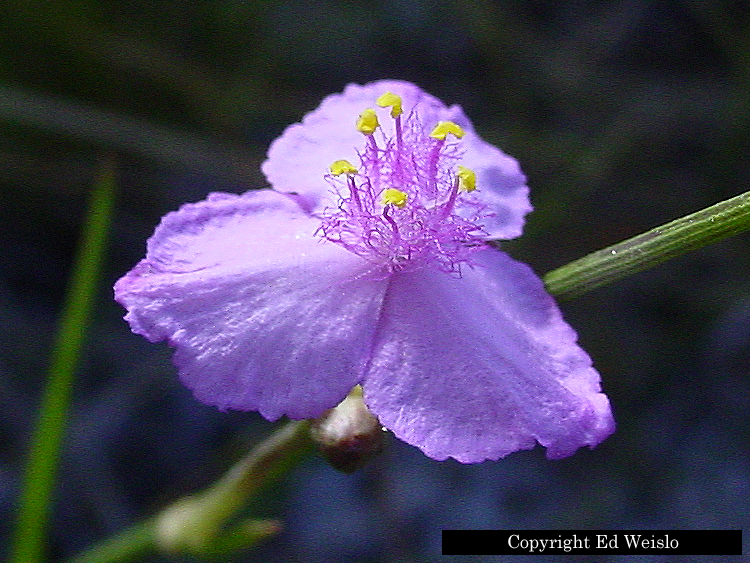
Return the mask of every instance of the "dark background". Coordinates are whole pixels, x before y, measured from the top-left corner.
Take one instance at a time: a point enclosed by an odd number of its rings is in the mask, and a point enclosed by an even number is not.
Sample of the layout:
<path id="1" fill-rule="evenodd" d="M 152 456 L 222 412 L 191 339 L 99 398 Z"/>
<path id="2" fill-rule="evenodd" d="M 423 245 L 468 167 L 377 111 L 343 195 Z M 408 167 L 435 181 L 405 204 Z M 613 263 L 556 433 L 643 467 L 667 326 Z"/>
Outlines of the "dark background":
<path id="1" fill-rule="evenodd" d="M 749 189 L 750 8 L 746 2 L 682 0 L 544 1 L 517 0 L 243 1 L 10 0 L 0 15 L 0 544 L 5 545 L 30 429 L 43 382 L 52 337 L 95 168 L 105 154 L 116 153 L 120 183 L 112 242 L 79 376 L 53 520 L 51 551 L 56 561 L 149 515 L 170 501 L 208 483 L 273 427 L 254 413 L 221 413 L 197 403 L 177 380 L 168 349 L 130 334 L 110 285 L 143 256 L 145 241 L 163 214 L 214 190 L 238 192 L 267 185 L 258 168 L 270 141 L 344 84 L 389 77 L 411 80 L 448 103 L 460 103 L 483 136 L 517 158 L 528 176 L 536 211 L 529 216 L 524 237 L 503 245 L 515 257 L 529 262 L 540 274 L 585 254 Z M 311 458 L 253 507 L 255 515 L 282 517 L 287 527 L 280 536 L 237 560 L 251 562 L 423 562 L 440 560 L 441 528 L 661 529 L 750 528 L 750 293 L 748 235 L 741 235 L 560 305 L 600 370 L 618 422 L 618 431 L 599 447 L 560 461 L 546 461 L 541 448 L 475 466 L 433 461 L 394 439 L 385 455 L 352 477 L 337 473 L 318 458 Z M 460 561 L 550 561 L 546 558 L 477 557 Z M 643 557 L 631 561 L 694 561 L 693 557 Z M 701 561 L 750 561 L 747 557 L 700 557 Z"/>

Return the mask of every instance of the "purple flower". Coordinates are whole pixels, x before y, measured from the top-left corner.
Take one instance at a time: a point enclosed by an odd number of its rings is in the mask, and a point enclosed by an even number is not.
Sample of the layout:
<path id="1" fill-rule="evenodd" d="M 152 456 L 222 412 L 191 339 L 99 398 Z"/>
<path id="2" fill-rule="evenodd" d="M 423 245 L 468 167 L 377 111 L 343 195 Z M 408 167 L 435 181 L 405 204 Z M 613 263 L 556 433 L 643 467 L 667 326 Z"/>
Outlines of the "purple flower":
<path id="1" fill-rule="evenodd" d="M 176 349 L 174 359 L 182 380 L 200 401 L 225 409 L 256 410 L 268 419 L 317 417 L 341 401 L 357 383 L 363 386 L 365 403 L 387 429 L 436 460 L 450 457 L 468 463 L 497 458 L 542 443 L 551 459 L 567 456 L 583 445 L 595 446 L 614 430 L 610 407 L 588 355 L 576 343 L 576 336 L 533 271 L 485 242 L 520 235 L 525 215 L 531 210 L 525 179 L 515 160 L 481 139 L 459 106 L 448 106 L 408 82 L 378 81 L 329 96 L 299 124 L 291 125 L 271 146 L 262 169 L 274 188 L 237 195 L 217 193 L 165 216 L 148 243 L 147 256 L 115 285 L 115 297 L 126 309 L 131 329 L 153 342 L 165 340 Z"/>

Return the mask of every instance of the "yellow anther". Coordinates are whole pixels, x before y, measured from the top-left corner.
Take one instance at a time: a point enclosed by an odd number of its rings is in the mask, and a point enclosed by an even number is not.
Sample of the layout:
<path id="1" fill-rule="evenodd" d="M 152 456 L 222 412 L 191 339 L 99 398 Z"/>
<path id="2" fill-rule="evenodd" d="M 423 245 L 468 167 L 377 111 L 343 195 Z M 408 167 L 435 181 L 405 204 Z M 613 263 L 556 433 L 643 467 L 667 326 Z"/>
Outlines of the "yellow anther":
<path id="1" fill-rule="evenodd" d="M 387 188 L 383 193 L 381 197 L 381 203 L 384 205 L 392 204 L 402 209 L 406 204 L 408 196 L 405 192 L 399 190 L 394 188 Z"/>
<path id="2" fill-rule="evenodd" d="M 329 168 L 331 172 L 334 176 L 338 176 L 342 174 L 346 174 L 349 175 L 353 174 L 357 174 L 358 170 L 347 160 L 338 160 L 331 164 Z"/>
<path id="3" fill-rule="evenodd" d="M 463 129 L 455 123 L 450 121 L 439 121 L 438 123 L 430 134 L 430 137 L 441 140 L 445 140 L 447 133 L 453 134 L 456 138 L 461 138 L 465 135 Z"/>
<path id="4" fill-rule="evenodd" d="M 379 125 L 377 117 L 373 109 L 365 109 L 360 115 L 356 123 L 356 127 L 358 131 L 366 135 L 372 135 Z"/>
<path id="5" fill-rule="evenodd" d="M 471 192 L 476 190 L 476 175 L 474 171 L 470 169 L 463 166 L 459 165 L 457 175 L 459 183 L 459 190 L 467 192 Z"/>
<path id="6" fill-rule="evenodd" d="M 376 101 L 376 104 L 381 107 L 391 107 L 391 117 L 395 118 L 403 113 L 402 104 L 402 98 L 399 96 L 390 92 L 386 92 L 379 97 Z"/>

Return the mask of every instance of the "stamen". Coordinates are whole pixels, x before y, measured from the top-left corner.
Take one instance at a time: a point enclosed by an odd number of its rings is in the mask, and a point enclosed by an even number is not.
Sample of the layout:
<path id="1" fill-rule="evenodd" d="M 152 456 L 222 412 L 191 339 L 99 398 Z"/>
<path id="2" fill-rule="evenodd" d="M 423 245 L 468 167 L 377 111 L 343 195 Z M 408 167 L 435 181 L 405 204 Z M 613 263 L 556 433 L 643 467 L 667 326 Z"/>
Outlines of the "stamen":
<path id="1" fill-rule="evenodd" d="M 321 236 L 372 262 L 394 271 L 432 266 L 460 276 L 462 264 L 469 261 L 472 254 L 484 246 L 481 220 L 486 216 L 481 205 L 470 197 L 461 196 L 476 189 L 476 176 L 470 169 L 458 165 L 463 152 L 459 139 L 464 136 L 464 130 L 454 122 L 441 121 L 431 130 L 422 123 L 417 107 L 405 112 L 400 97 L 388 91 L 374 101 L 381 119 L 385 113 L 381 108 L 389 108 L 394 127 L 381 128 L 375 109 L 365 109 L 356 121 L 356 129 L 366 137 L 357 153 L 359 160 L 357 166 L 346 160 L 339 160 L 330 165 L 326 178 L 338 195 L 338 205 L 322 211 Z"/>
<path id="2" fill-rule="evenodd" d="M 338 176 L 344 173 L 347 177 L 347 184 L 349 188 L 350 194 L 356 205 L 359 210 L 363 211 L 362 203 L 359 196 L 358 189 L 355 184 L 353 176 L 357 174 L 358 170 L 349 161 L 341 159 L 336 161 L 330 165 L 329 170 L 333 176 Z"/>
<path id="3" fill-rule="evenodd" d="M 349 188 L 350 194 L 356 205 L 359 211 L 363 211 L 362 203 L 359 195 L 359 191 L 354 181 L 353 175 L 347 175 L 347 183 Z"/>
<path id="4" fill-rule="evenodd" d="M 455 123 L 450 121 L 439 121 L 429 136 L 439 140 L 445 140 L 448 133 L 452 134 L 459 139 L 463 137 L 465 133 L 461 127 Z"/>
<path id="5" fill-rule="evenodd" d="M 376 113 L 373 109 L 365 109 L 360 115 L 356 123 L 356 129 L 365 135 L 370 136 L 372 135 L 379 125 Z"/>
<path id="6" fill-rule="evenodd" d="M 400 152 L 403 144 L 403 140 L 401 116 L 403 112 L 402 103 L 402 98 L 399 96 L 390 92 L 386 92 L 379 97 L 376 101 L 376 104 L 381 107 L 391 107 L 390 115 L 395 121 L 395 126 L 397 146 Z M 401 165 L 399 160 L 398 165 Z"/>
<path id="7" fill-rule="evenodd" d="M 444 204 L 443 209 L 441 216 L 446 219 L 452 212 L 454 208 L 455 202 L 459 191 L 460 179 L 457 177 L 451 189 L 447 202 Z"/>
<path id="8" fill-rule="evenodd" d="M 459 164 L 457 173 L 458 181 L 458 186 L 461 191 L 467 192 L 471 192 L 476 190 L 476 175 L 474 171 Z"/>
<path id="9" fill-rule="evenodd" d="M 383 215 L 386 220 L 390 225 L 392 230 L 393 236 L 391 247 L 398 249 L 401 243 L 401 237 L 399 231 L 398 226 L 394 219 L 390 216 L 389 211 L 389 206 L 386 206 L 383 211 Z"/>
<path id="10" fill-rule="evenodd" d="M 402 105 L 402 101 L 401 97 L 390 92 L 386 92 L 379 97 L 376 101 L 376 104 L 381 107 L 391 107 L 391 117 L 395 119 L 403 113 Z"/>
<path id="11" fill-rule="evenodd" d="M 405 192 L 399 190 L 394 188 L 389 188 L 383 191 L 381 198 L 381 203 L 384 205 L 392 204 L 399 208 L 403 208 L 406 204 L 408 196 Z"/>
<path id="12" fill-rule="evenodd" d="M 358 170 L 347 160 L 338 160 L 331 164 L 329 168 L 331 172 L 334 176 L 338 176 L 342 174 L 357 174 Z"/>

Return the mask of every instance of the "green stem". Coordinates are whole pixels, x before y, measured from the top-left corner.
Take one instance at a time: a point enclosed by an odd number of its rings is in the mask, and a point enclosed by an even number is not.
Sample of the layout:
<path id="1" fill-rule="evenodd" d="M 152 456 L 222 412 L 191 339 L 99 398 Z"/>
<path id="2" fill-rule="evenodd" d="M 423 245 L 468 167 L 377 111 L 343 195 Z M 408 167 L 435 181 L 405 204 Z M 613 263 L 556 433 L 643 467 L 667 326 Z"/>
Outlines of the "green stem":
<path id="1" fill-rule="evenodd" d="M 40 563 L 44 560 L 45 542 L 52 492 L 58 465 L 59 454 L 67 419 L 73 380 L 89 318 L 91 314 L 113 207 L 115 188 L 115 165 L 107 158 L 99 172 L 91 194 L 89 208 L 77 253 L 55 341 L 53 346 L 47 384 L 40 408 L 39 416 L 31 444 L 19 506 L 9 563 Z"/>
<path id="2" fill-rule="evenodd" d="M 560 298 L 573 298 L 591 290 L 618 280 L 686 253 L 750 229 L 750 191 L 676 220 L 614 245 L 597 251 L 554 270 L 543 276 L 548 290 Z"/>
<path id="3" fill-rule="evenodd" d="M 149 555 L 156 551 L 155 525 L 155 519 L 148 519 L 132 526 L 114 536 L 95 545 L 85 552 L 76 557 L 73 561 L 77 563 L 124 563 L 132 561 L 137 558 Z"/>
<path id="4" fill-rule="evenodd" d="M 287 472 L 312 450 L 308 421 L 292 421 L 282 426 L 239 461 L 220 479 L 203 492 L 179 500 L 154 517 L 130 527 L 119 534 L 94 546 L 85 552 L 71 559 L 68 563 L 119 563 L 158 551 L 174 554 L 210 555 L 226 544 L 248 545 L 278 531 L 278 526 L 269 521 L 248 521 L 229 529 L 230 538 L 226 536 L 225 526 L 266 486 Z M 245 534 L 244 539 L 236 534 Z"/>
<path id="5" fill-rule="evenodd" d="M 177 554 L 185 552 L 199 554 L 209 551 L 215 539 L 219 537 L 223 526 L 241 510 L 263 487 L 288 471 L 312 446 L 309 430 L 310 420 L 288 422 L 237 463 L 221 478 L 201 494 L 182 499 L 166 509 L 157 517 L 156 525 L 158 541 L 162 550 Z"/>

